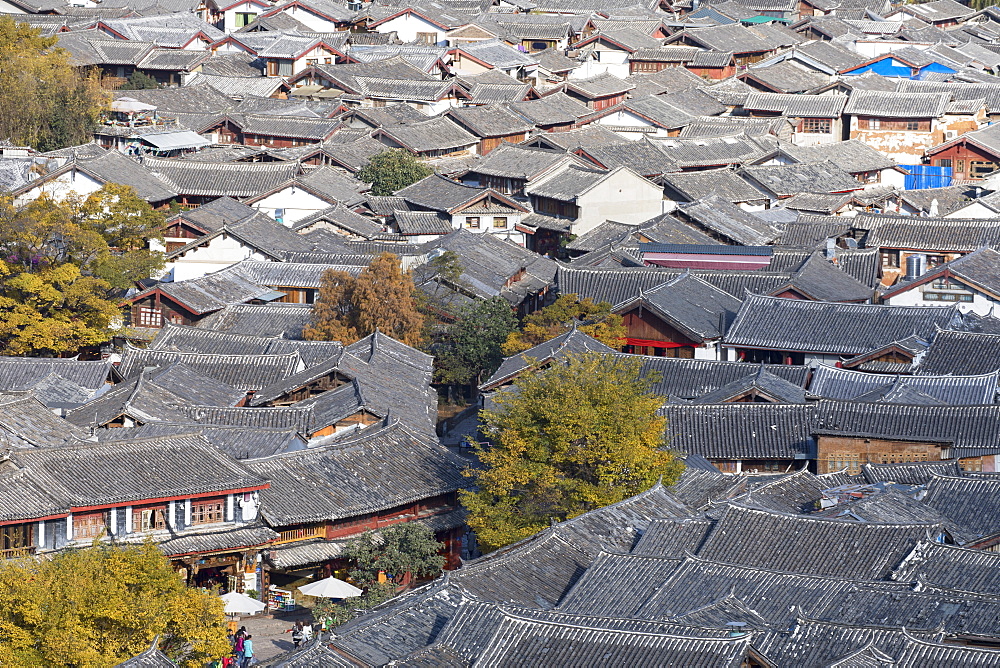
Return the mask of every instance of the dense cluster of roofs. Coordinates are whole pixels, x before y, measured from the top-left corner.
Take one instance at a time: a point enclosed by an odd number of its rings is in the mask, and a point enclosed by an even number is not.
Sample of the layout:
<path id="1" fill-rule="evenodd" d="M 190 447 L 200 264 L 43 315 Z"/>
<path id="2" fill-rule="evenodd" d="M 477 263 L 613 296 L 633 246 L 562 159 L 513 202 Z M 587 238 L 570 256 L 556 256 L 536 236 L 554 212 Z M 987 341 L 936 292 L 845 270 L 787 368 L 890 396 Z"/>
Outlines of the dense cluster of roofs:
<path id="1" fill-rule="evenodd" d="M 347 538 L 402 521 L 421 521 L 446 543 L 451 570 L 444 578 L 344 627 L 333 642 L 281 660 L 280 665 L 592 665 L 774 666 L 999 666 L 995 555 L 1000 539 L 1000 402 L 1000 124 L 1000 11 L 944 0 L 895 6 L 884 0 L 613 0 L 420 0 L 416 3 L 240 0 L 0 0 L 0 9 L 56 38 L 80 68 L 97 68 L 115 94 L 90 143 L 46 153 L 0 146 L 0 187 L 21 203 L 123 183 L 156 208 L 172 207 L 164 231 L 165 270 L 128 292 L 127 336 L 106 360 L 0 358 L 0 556 L 42 555 L 98 539 L 128 543 L 152 536 L 191 584 L 271 592 L 274 606 L 291 603 L 279 584 L 290 570 L 333 570 Z M 480 387 L 487 405 L 521 376 L 582 352 L 639 356 L 663 400 L 669 442 L 689 463 L 681 482 L 562 523 L 521 543 L 463 565 L 464 517 L 455 500 L 465 462 L 437 440 L 433 358 L 377 332 L 351 345 L 302 340 L 326 270 L 357 275 L 382 252 L 394 253 L 422 291 L 450 309 L 498 296 L 523 316 L 566 294 L 609 304 L 626 325 L 623 345 L 611 348 L 576 329 L 508 359 Z M 358 173 L 389 148 L 409 153 L 435 173 L 391 194 L 375 194 Z M 433 261 L 448 251 L 459 258 L 458 274 Z"/>

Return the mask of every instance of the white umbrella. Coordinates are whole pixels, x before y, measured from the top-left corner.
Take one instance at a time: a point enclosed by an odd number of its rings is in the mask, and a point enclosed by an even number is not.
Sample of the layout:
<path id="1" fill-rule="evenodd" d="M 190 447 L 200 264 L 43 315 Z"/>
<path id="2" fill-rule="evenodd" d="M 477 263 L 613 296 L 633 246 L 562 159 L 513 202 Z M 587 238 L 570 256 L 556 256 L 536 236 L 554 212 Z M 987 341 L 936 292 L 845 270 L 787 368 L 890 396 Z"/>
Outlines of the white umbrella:
<path id="1" fill-rule="evenodd" d="M 235 592 L 231 592 L 220 596 L 225 604 L 225 614 L 254 614 L 263 610 L 267 606 L 262 602 L 241 593 Z"/>
<path id="2" fill-rule="evenodd" d="M 326 598 L 344 598 L 357 597 L 362 595 L 362 590 L 342 580 L 333 577 L 329 577 L 300 587 L 299 588 L 300 593 L 310 596 Z"/>

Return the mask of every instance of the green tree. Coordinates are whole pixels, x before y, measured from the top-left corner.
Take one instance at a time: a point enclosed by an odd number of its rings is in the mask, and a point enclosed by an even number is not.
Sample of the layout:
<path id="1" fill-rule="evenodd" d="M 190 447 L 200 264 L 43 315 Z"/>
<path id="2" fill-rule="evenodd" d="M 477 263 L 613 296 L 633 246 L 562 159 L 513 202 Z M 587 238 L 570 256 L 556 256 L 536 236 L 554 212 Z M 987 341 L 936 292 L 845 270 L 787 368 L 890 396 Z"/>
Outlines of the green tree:
<path id="1" fill-rule="evenodd" d="M 382 253 L 355 279 L 345 272 L 328 269 L 322 277 L 318 300 L 314 308 L 312 323 L 303 330 L 304 338 L 311 340 L 336 340 L 347 344 L 369 335 L 377 329 L 409 345 L 418 345 L 423 337 L 423 318 L 417 307 L 414 284 L 409 272 L 402 272 L 399 258 L 391 253 Z"/>
<path id="2" fill-rule="evenodd" d="M 159 83 L 156 79 L 136 69 L 128 78 L 126 82 L 118 90 L 133 90 L 156 89 L 161 87 Z"/>
<path id="3" fill-rule="evenodd" d="M 0 666 L 113 666 L 147 649 L 158 635 L 161 650 L 180 664 L 194 668 L 229 652 L 223 606 L 219 598 L 203 591 L 186 587 L 158 548 L 151 543 L 137 546 L 100 546 L 63 552 L 48 560 L 26 559 L 0 562 Z"/>
<path id="4" fill-rule="evenodd" d="M 85 199 L 72 198 L 56 201 L 44 196 L 23 205 L 17 205 L 9 198 L 0 198 L 0 323 L 0 354 L 58 355 L 107 341 L 121 321 L 120 292 L 163 266 L 163 254 L 146 248 L 149 238 L 160 238 L 163 218 L 126 186 L 108 184 Z"/>
<path id="5" fill-rule="evenodd" d="M 548 306 L 525 317 L 522 330 L 511 334 L 503 346 L 503 353 L 508 356 L 514 355 L 551 339 L 565 332 L 574 320 L 579 323 L 578 329 L 614 349 L 620 349 L 623 343 L 627 332 L 621 316 L 611 312 L 611 305 L 606 302 L 595 302 L 589 298 L 581 300 L 574 294 L 564 294 Z"/>
<path id="6" fill-rule="evenodd" d="M 357 178 L 366 183 L 372 183 L 371 194 L 379 196 L 386 196 L 391 195 L 397 191 L 433 174 L 433 169 L 418 161 L 414 156 L 404 149 L 392 149 L 371 157 L 368 164 L 356 174 Z"/>
<path id="7" fill-rule="evenodd" d="M 475 481 L 475 489 L 461 490 L 460 497 L 469 514 L 467 520 L 485 549 L 491 550 L 532 535 L 548 526 L 552 520 L 562 521 L 624 499 L 651 487 L 660 478 L 670 485 L 679 477 L 683 464 L 666 448 L 665 419 L 656 413 L 666 400 L 651 391 L 655 378 L 642 375 L 640 359 L 591 353 L 569 357 L 539 373 L 522 375 L 515 383 L 515 391 L 505 392 L 495 398 L 498 409 L 481 411 L 481 419 L 493 445 L 475 445 L 482 468 L 467 472 Z"/>
<path id="8" fill-rule="evenodd" d="M 516 331 L 518 323 L 508 303 L 500 296 L 488 300 L 476 302 L 463 308 L 456 322 L 449 327 L 438 352 L 438 379 L 443 383 L 464 385 L 469 384 L 478 385 L 483 377 L 487 377 L 497 370 L 503 358 L 501 347 L 511 332 Z"/>
<path id="9" fill-rule="evenodd" d="M 341 554 L 352 563 L 348 577 L 365 587 L 379 582 L 379 573 L 383 573 L 398 586 L 406 585 L 412 577 L 432 577 L 441 573 L 446 560 L 440 553 L 444 548 L 443 544 L 436 540 L 432 531 L 424 525 L 413 522 L 402 522 L 377 533 L 368 531 L 346 544 Z"/>
<path id="10" fill-rule="evenodd" d="M 42 152 L 88 142 L 107 102 L 107 94 L 101 89 L 98 72 L 94 69 L 84 70 L 71 65 L 69 52 L 56 47 L 58 40 L 54 37 L 41 37 L 39 31 L 8 16 L 0 16 L 0 94 L 0 138 L 8 138 L 15 143 L 31 146 Z"/>

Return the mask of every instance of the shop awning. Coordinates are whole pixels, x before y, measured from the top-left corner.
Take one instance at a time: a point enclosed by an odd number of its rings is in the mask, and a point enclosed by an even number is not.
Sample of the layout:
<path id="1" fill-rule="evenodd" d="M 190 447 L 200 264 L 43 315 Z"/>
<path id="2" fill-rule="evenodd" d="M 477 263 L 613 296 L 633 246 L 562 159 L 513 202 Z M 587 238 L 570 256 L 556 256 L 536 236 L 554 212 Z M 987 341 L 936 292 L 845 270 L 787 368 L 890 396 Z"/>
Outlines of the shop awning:
<path id="1" fill-rule="evenodd" d="M 199 148 L 211 145 L 211 141 L 192 131 L 188 130 L 179 130 L 179 131 L 142 135 L 141 140 L 159 150 L 174 150 L 195 148 Z"/>

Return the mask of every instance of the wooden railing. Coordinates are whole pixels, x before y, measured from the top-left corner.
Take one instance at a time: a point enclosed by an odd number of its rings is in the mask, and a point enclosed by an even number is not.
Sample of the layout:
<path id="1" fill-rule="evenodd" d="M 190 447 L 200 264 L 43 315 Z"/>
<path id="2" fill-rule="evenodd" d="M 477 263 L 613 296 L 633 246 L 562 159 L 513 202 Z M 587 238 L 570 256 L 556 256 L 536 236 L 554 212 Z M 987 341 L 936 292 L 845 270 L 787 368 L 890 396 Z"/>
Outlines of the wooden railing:
<path id="1" fill-rule="evenodd" d="M 10 559 L 24 557 L 34 554 L 35 550 L 35 546 L 29 546 L 25 547 L 20 547 L 0 550 L 0 558 L 6 559 Z"/>
<path id="2" fill-rule="evenodd" d="M 325 537 L 325 526 L 312 526 L 304 528 L 288 530 L 280 532 L 279 537 L 276 543 L 283 543 L 296 541 L 316 537 Z"/>

